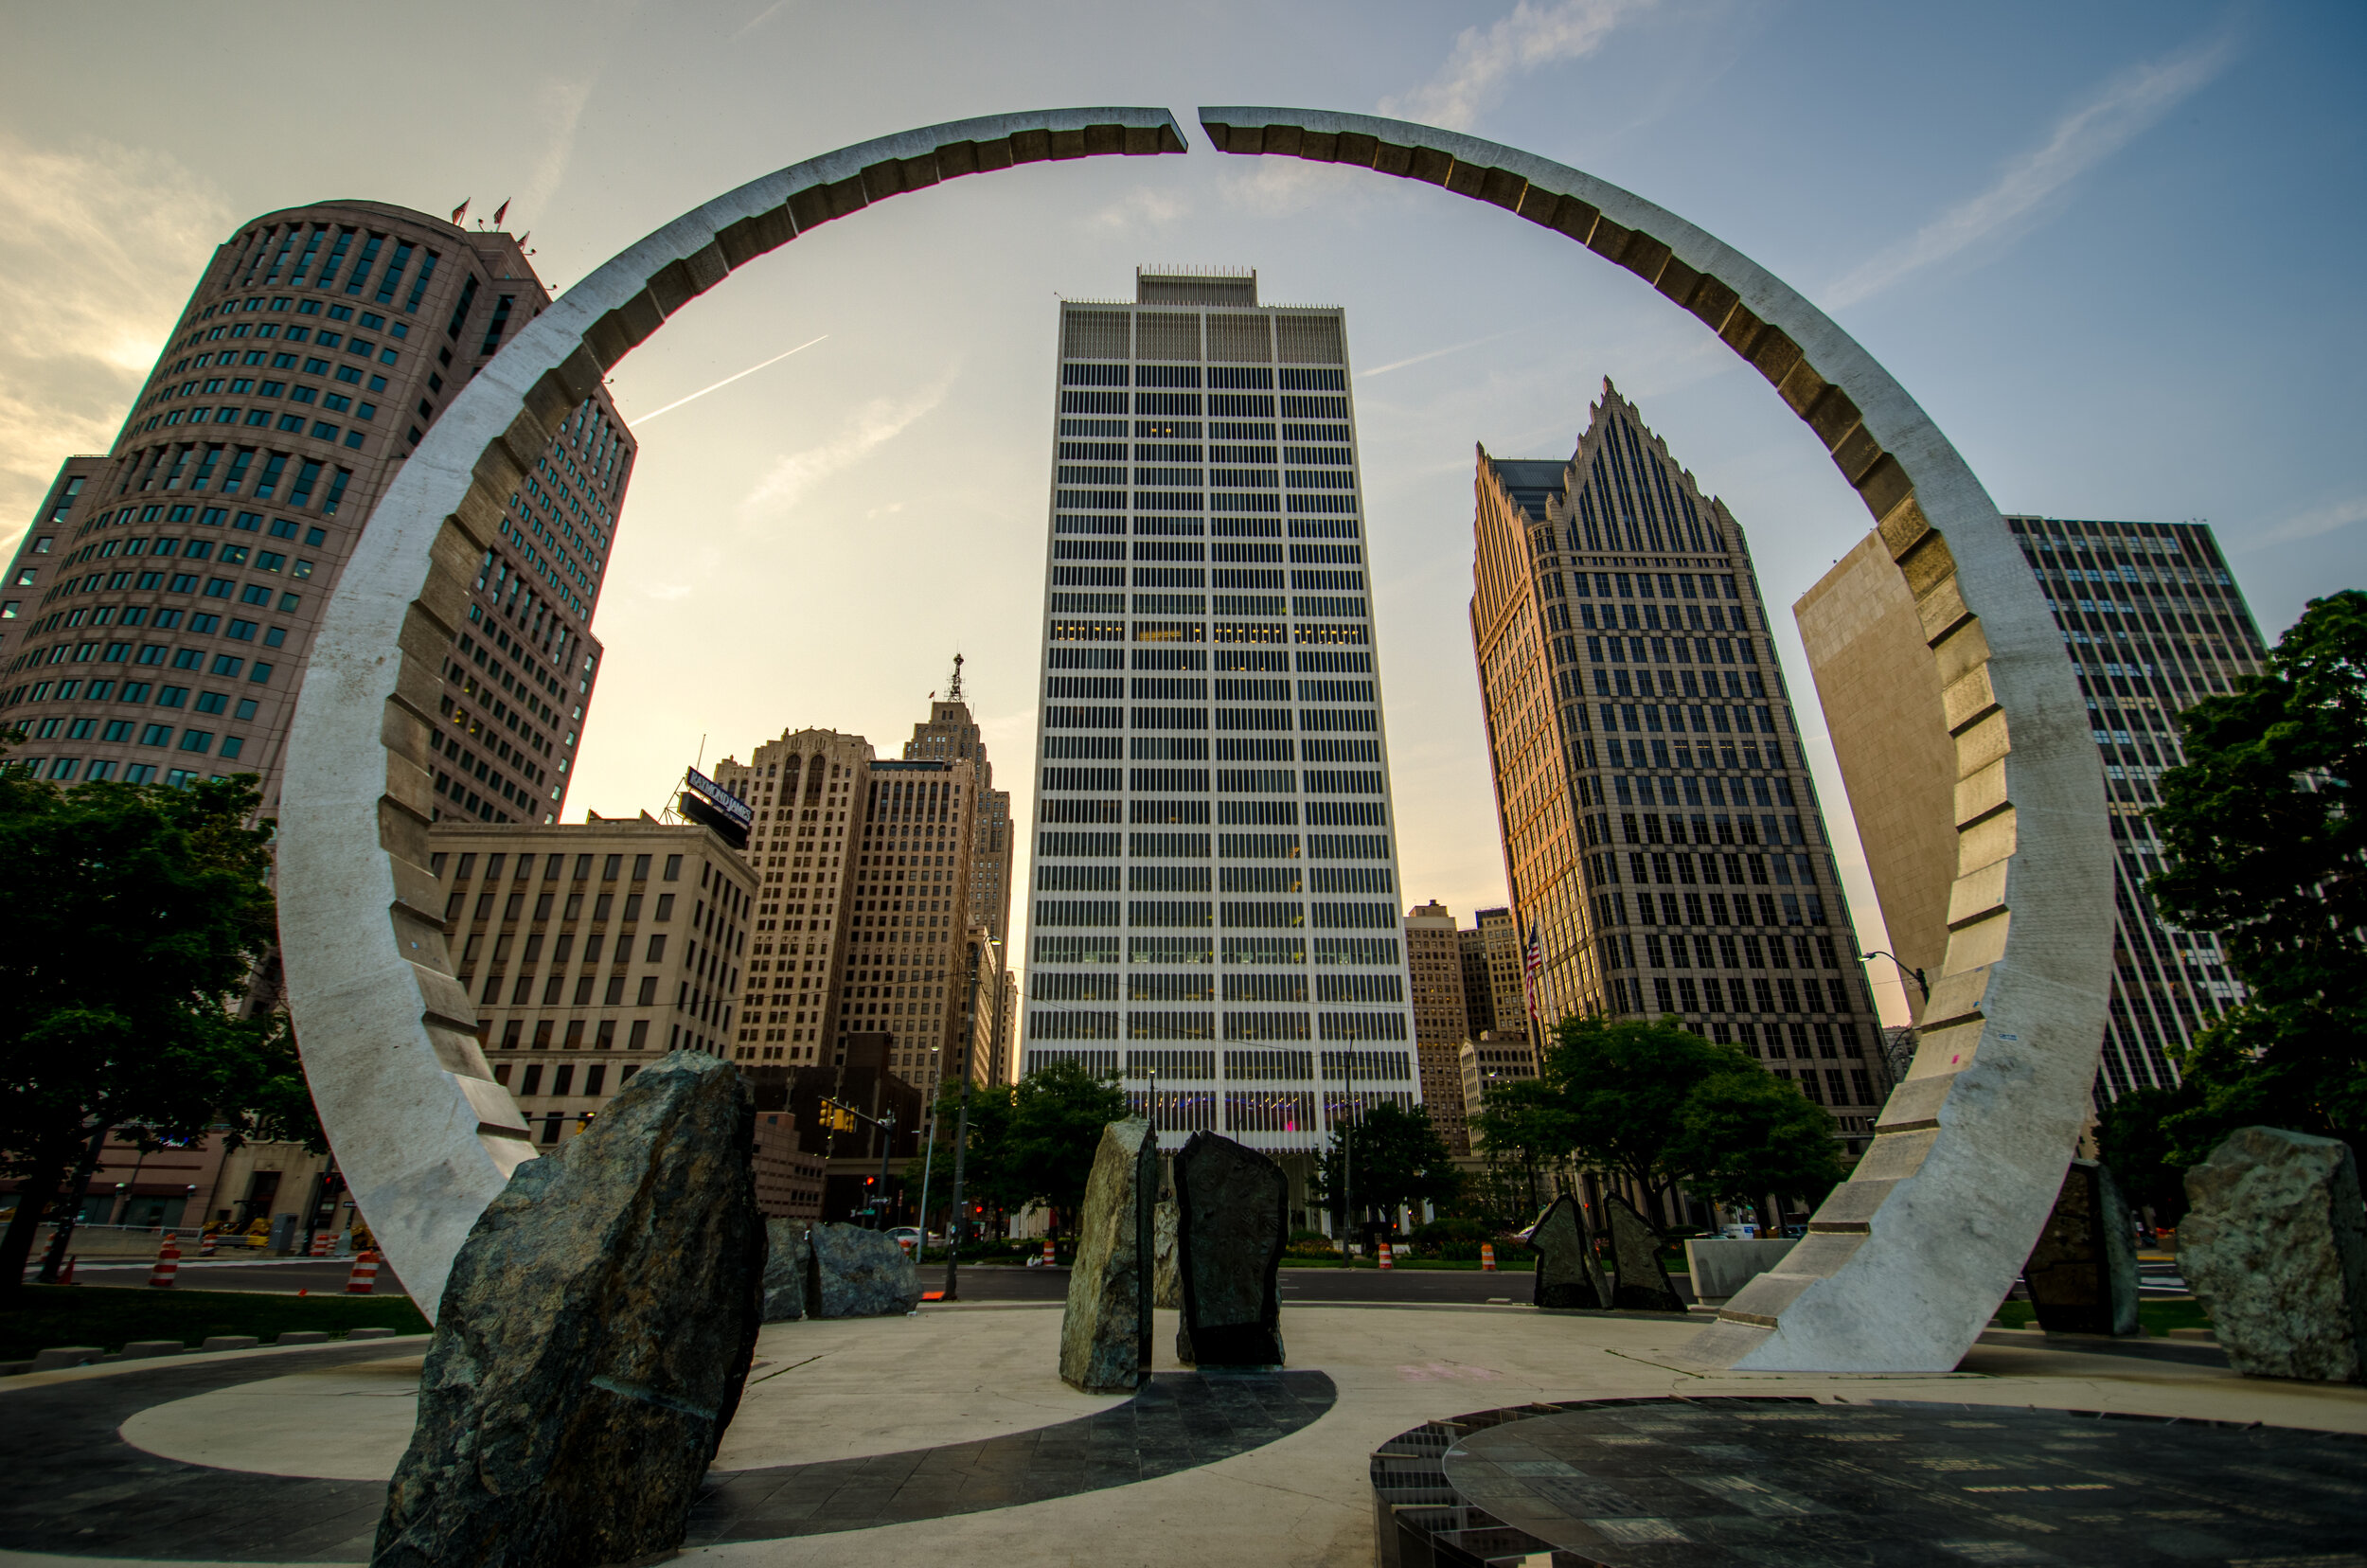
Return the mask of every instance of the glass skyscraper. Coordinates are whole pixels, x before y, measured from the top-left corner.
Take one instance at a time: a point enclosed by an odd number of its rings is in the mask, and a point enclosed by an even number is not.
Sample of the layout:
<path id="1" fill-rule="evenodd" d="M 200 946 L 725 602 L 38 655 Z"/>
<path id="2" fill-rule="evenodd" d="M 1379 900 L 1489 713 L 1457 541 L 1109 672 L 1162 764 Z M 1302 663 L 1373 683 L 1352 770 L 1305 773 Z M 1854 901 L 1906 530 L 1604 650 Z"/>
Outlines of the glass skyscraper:
<path id="1" fill-rule="evenodd" d="M 1122 1077 L 1137 1109 L 1153 1115 L 1167 1148 L 1206 1128 L 1281 1157 L 1312 1153 L 1352 1105 L 1418 1102 L 1344 312 L 1260 304 L 1255 271 L 1140 272 L 1131 302 L 1069 301 L 1061 307 L 1032 883 L 1029 895 L 1023 1073 L 1063 1060 Z"/>

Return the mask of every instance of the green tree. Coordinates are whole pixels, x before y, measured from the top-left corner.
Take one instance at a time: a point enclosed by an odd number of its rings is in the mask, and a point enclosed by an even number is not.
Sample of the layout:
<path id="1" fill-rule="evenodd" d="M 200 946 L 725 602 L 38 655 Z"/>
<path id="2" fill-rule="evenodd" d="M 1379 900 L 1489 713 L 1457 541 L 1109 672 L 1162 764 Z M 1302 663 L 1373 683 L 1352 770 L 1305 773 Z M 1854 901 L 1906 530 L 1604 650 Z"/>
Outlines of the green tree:
<path id="1" fill-rule="evenodd" d="M 982 1210 L 989 1212 L 1010 1206 L 998 1162 L 1011 1117 L 1015 1092 L 1008 1084 L 973 1087 L 969 1102 L 967 1151 L 963 1159 L 964 1203 L 972 1208 L 972 1239 L 976 1239 L 976 1223 Z M 941 1088 L 934 1114 L 934 1155 L 928 1171 L 932 1201 L 951 1203 L 956 1131 L 962 1120 L 961 1089 L 958 1082 Z M 904 1190 L 917 1195 L 924 1176 L 924 1156 L 915 1156 L 904 1171 Z"/>
<path id="2" fill-rule="evenodd" d="M 1542 1204 L 1541 1176 L 1546 1169 L 1568 1155 L 1574 1144 L 1570 1113 L 1553 1085 L 1540 1079 L 1527 1078 L 1500 1082 L 1490 1091 L 1480 1113 L 1468 1119 L 1474 1140 L 1483 1143 L 1490 1167 L 1508 1167 L 1519 1185 L 1522 1221 L 1534 1217 Z"/>
<path id="3" fill-rule="evenodd" d="M 2110 1168 L 2126 1199 L 2134 1205 L 2152 1208 L 2155 1224 L 2174 1228 L 2186 1211 L 2182 1164 L 2176 1159 L 2168 1128 L 2171 1120 L 2198 1107 L 2198 1086 L 2191 1076 L 2174 1088 L 2141 1088 L 2122 1095 L 2101 1110 L 2095 1132 L 2103 1163 Z"/>
<path id="4" fill-rule="evenodd" d="M 1572 1155 L 1579 1165 L 1626 1177 L 1657 1201 L 1681 1187 L 1709 1201 L 1739 1203 L 1771 1191 L 1811 1202 L 1820 1200 L 1843 1173 L 1828 1116 L 1764 1069 L 1738 1046 L 1713 1042 L 1683 1028 L 1677 1020 L 1612 1021 L 1591 1016 L 1564 1021 L 1547 1056 L 1545 1080 L 1565 1108 Z"/>
<path id="5" fill-rule="evenodd" d="M 275 938 L 275 907 L 267 885 L 270 825 L 250 825 L 258 799 L 252 775 L 178 789 L 108 782 L 63 789 L 9 773 L 0 776 L 0 920 L 10 933 L 0 972 L 0 1149 L 25 1185 L 0 1251 L 0 1293 L 18 1288 L 38 1222 L 96 1131 L 137 1125 L 151 1137 L 191 1137 L 223 1125 L 238 1134 L 271 1135 L 310 1123 L 310 1107 L 284 1019 L 241 1015 L 240 1005 Z"/>
<path id="6" fill-rule="evenodd" d="M 1023 1078 L 1012 1094 L 1009 1114 L 993 1157 L 999 1192 L 1011 1207 L 1038 1201 L 1051 1209 L 1054 1234 L 1078 1211 L 1103 1130 L 1108 1123 L 1126 1118 L 1130 1112 L 1125 1092 L 1113 1081 L 1096 1076 L 1076 1062 L 1055 1062 Z"/>
<path id="7" fill-rule="evenodd" d="M 2186 761 L 2163 775 L 2161 805 L 2150 814 L 2164 845 L 2165 867 L 2147 886 L 2163 917 L 2188 929 L 2216 931 L 2251 996 L 2207 1026 L 2182 1064 L 2192 1101 L 2160 1106 L 2170 1163 L 2191 1166 L 2236 1126 L 2264 1123 L 2358 1143 L 2367 1127 L 2367 821 L 2349 799 L 2367 764 L 2367 594 L 2353 589 L 2314 600 L 2269 655 L 2264 674 L 2242 679 L 2233 693 L 2206 698 L 2180 715 Z"/>
<path id="8" fill-rule="evenodd" d="M 1401 1206 L 1450 1203 L 1463 1189 L 1463 1176 L 1422 1107 L 1409 1109 L 1386 1102 L 1372 1106 L 1353 1123 L 1337 1122 L 1310 1184 L 1311 1196 L 1324 1203 L 1343 1195 L 1361 1213 L 1376 1208 L 1391 1216 Z M 1355 1216 L 1349 1216 L 1350 1229 L 1356 1228 Z"/>

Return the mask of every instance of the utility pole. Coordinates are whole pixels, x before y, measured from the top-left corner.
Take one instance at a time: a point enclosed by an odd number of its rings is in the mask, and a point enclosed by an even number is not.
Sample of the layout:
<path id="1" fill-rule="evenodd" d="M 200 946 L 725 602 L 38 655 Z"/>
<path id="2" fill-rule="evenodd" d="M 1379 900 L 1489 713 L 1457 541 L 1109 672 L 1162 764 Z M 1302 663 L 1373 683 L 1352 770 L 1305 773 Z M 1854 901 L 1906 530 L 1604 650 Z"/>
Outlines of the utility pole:
<path id="1" fill-rule="evenodd" d="M 64 1196 L 53 1231 L 53 1237 L 37 1278 L 39 1283 L 58 1284 L 73 1232 L 79 1220 L 91 1176 L 100 1162 L 103 1147 L 111 1130 L 103 1125 L 94 1131 Z"/>
<path id="2" fill-rule="evenodd" d="M 969 961 L 963 1015 L 963 1051 L 957 1066 L 961 1081 L 952 1176 L 952 1214 L 948 1227 L 948 1267 L 941 1299 L 948 1302 L 958 1300 L 958 1249 L 968 1227 L 964 1190 L 968 1115 L 972 1089 L 971 1054 L 974 1048 L 976 991 L 979 980 L 979 942 L 968 943 Z"/>

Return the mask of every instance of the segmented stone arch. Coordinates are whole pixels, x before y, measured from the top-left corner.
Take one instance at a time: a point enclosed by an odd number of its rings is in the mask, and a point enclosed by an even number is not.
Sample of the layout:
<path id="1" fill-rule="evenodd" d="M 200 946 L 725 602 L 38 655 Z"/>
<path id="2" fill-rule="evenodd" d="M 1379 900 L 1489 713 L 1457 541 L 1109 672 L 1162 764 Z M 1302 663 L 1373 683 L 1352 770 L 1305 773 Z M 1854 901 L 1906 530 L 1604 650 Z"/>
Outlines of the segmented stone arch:
<path id="1" fill-rule="evenodd" d="M 1953 1368 L 2012 1284 L 2053 1204 L 2083 1122 L 2105 1026 L 2110 940 L 2111 852 L 2103 788 L 2081 694 L 2044 601 L 1993 503 L 1939 429 L 1878 364 L 1815 306 L 1729 246 L 1631 193 L 1584 173 L 1495 143 L 1405 122 L 1293 108 L 1202 108 L 1201 125 L 1219 150 L 1344 165 L 1425 183 L 1507 210 L 1623 268 L 1704 326 L 1757 371 L 1814 434 L 1863 503 L 1915 601 L 1945 697 L 1928 722 L 1947 728 L 1957 760 L 1957 860 L 1947 961 L 1925 1010 L 1920 1047 L 1853 1177 L 1828 1197 L 1786 1261 L 1732 1299 L 1688 1350 L 1698 1364 L 1766 1369 L 1924 1370 Z"/>
<path id="2" fill-rule="evenodd" d="M 460 627 L 479 561 L 499 538 L 503 508 L 560 427 L 614 365 L 680 310 L 738 268 L 820 225 L 951 179 L 1039 162 L 1185 151 L 1175 119 L 1163 109 L 1098 108 L 1028 113 L 952 123 L 870 141 L 784 169 L 710 201 L 642 240 L 568 290 L 468 383 L 406 463 L 363 530 L 315 641 L 291 730 L 280 816 L 278 888 L 288 996 L 316 1104 L 358 1205 L 413 1296 L 433 1315 L 453 1257 L 480 1212 L 534 1149 L 509 1093 L 492 1081 L 441 933 L 443 900 L 425 847 L 433 800 L 429 745 L 445 653 Z"/>
<path id="3" fill-rule="evenodd" d="M 1728 246 L 1617 187 L 1512 149 L 1403 122 L 1286 109 L 1206 109 L 1201 120 L 1220 150 L 1344 163 L 1434 184 L 1517 213 L 1625 267 L 1734 347 L 1811 428 L 1865 503 L 1916 601 L 1947 698 L 1937 714 L 1958 756 L 1959 863 L 1947 968 L 1926 1012 L 1924 1042 L 1854 1178 L 1828 1200 L 1783 1270 L 1753 1282 L 1693 1346 L 1703 1364 L 1868 1370 L 1952 1367 L 2013 1279 L 2053 1202 L 2078 1130 L 2101 1040 L 2109 944 L 2109 837 L 2084 709 L 2047 611 L 1994 507 L 1953 448 L 1880 366 L 1821 312 Z M 317 636 L 294 723 L 282 804 L 279 886 L 289 993 L 316 1101 L 359 1203 L 415 1297 L 433 1309 L 454 1255 L 485 1204 L 532 1149 L 508 1094 L 491 1081 L 441 935 L 441 902 L 425 849 L 431 801 L 428 746 L 443 653 L 458 628 L 478 560 L 498 536 L 503 499 L 603 374 L 680 309 L 746 261 L 871 203 L 960 176 L 1037 161 L 1184 151 L 1172 116 L 1157 109 L 1088 109 L 970 120 L 864 143 L 752 182 L 663 227 L 584 279 L 528 327 L 456 398 L 372 514 Z"/>

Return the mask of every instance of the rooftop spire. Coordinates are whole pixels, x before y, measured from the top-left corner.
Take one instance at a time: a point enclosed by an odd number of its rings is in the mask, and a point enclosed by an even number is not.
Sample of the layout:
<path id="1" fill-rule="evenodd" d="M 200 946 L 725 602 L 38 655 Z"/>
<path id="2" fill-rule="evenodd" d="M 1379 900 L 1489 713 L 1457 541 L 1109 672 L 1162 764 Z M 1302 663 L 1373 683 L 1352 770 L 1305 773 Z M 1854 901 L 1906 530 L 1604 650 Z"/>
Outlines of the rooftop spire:
<path id="1" fill-rule="evenodd" d="M 946 700 L 950 702 L 963 702 L 963 695 L 961 672 L 964 662 L 963 655 L 957 651 L 952 660 L 952 671 Z"/>

